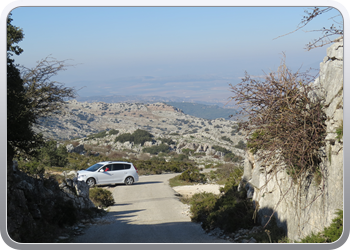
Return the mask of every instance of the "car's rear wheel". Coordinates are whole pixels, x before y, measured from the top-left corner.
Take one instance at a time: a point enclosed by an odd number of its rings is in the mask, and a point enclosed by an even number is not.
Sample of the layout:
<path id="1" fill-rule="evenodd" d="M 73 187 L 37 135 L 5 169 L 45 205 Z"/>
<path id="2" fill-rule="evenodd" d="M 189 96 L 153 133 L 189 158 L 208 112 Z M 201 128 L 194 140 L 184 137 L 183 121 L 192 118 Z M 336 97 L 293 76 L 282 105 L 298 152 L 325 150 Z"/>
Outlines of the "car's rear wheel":
<path id="1" fill-rule="evenodd" d="M 86 182 L 90 188 L 94 186 L 95 186 L 96 182 L 94 178 L 89 178 L 89 180 L 88 178 Z"/>
<path id="2" fill-rule="evenodd" d="M 133 177 L 130 176 L 125 179 L 125 184 L 127 185 L 131 185 L 135 182 L 134 181 Z"/>

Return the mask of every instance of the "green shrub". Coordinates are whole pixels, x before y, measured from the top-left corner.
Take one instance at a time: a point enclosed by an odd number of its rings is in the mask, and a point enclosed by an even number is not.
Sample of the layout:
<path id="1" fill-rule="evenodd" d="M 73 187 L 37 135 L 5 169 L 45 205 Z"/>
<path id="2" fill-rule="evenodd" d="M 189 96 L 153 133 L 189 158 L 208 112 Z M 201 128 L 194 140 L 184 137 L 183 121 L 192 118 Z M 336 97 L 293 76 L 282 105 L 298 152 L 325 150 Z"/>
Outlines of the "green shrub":
<path id="1" fill-rule="evenodd" d="M 232 143 L 232 140 L 226 136 L 222 136 L 221 139 L 229 142 Z"/>
<path id="2" fill-rule="evenodd" d="M 236 182 L 236 179 L 232 178 L 227 183 L 224 188 L 219 191 L 225 192 L 222 196 L 205 193 L 195 194 L 192 198 L 190 203 L 191 205 L 191 212 L 192 214 L 191 219 L 196 222 L 202 222 L 203 229 L 210 230 L 217 227 L 229 233 L 237 230 L 241 228 L 250 228 L 254 226 L 254 222 L 253 217 L 254 209 L 252 201 L 250 199 L 246 199 L 246 192 L 244 189 L 238 193 Z"/>
<path id="3" fill-rule="evenodd" d="M 115 138 L 115 142 L 119 142 L 123 143 L 129 141 L 129 142 L 133 142 L 134 140 L 134 138 L 132 134 L 128 133 L 123 133 L 125 134 L 122 134 L 118 136 Z"/>
<path id="4" fill-rule="evenodd" d="M 167 162 L 163 159 L 158 161 L 159 160 L 151 160 L 156 157 L 154 157 L 150 160 L 137 160 L 133 161 L 133 163 L 137 168 L 139 170 L 139 174 L 160 174 L 164 172 L 173 172 L 177 173 L 182 172 L 194 166 L 191 163 L 187 162 L 173 161 Z"/>
<path id="5" fill-rule="evenodd" d="M 198 169 L 194 168 L 190 168 L 183 172 L 179 177 L 179 179 L 184 181 L 191 182 L 195 182 L 204 183 L 205 181 L 205 175 L 200 173 Z"/>
<path id="6" fill-rule="evenodd" d="M 336 137 L 338 140 L 339 142 L 343 137 L 343 121 L 340 126 L 336 129 L 336 132 L 337 136 Z"/>
<path id="7" fill-rule="evenodd" d="M 136 144 L 141 144 L 141 147 L 147 141 L 152 141 L 152 137 L 154 136 L 147 131 L 139 129 L 138 129 L 132 134 L 128 133 L 122 134 L 118 136 L 115 138 L 115 142 L 119 142 L 118 141 L 122 143 L 127 142 L 125 141 L 133 142 Z"/>
<path id="8" fill-rule="evenodd" d="M 230 188 L 234 185 L 238 185 L 242 177 L 244 170 L 243 172 L 243 167 L 238 167 L 232 164 L 225 164 L 216 170 L 217 180 L 225 180 L 225 186 L 223 192 L 227 192 L 229 188 Z"/>
<path id="9" fill-rule="evenodd" d="M 247 145 L 248 149 L 249 148 L 251 153 L 255 154 L 258 150 L 263 148 L 264 137 L 266 133 L 262 130 L 257 130 L 253 132 L 248 140 Z"/>
<path id="10" fill-rule="evenodd" d="M 119 130 L 112 129 L 110 130 L 109 131 L 109 135 L 112 135 L 120 133 L 119 132 Z"/>
<path id="11" fill-rule="evenodd" d="M 212 146 L 213 149 L 217 151 L 221 152 L 225 154 L 232 153 L 231 151 L 227 149 L 220 146 L 214 145 L 216 146 Z"/>
<path id="12" fill-rule="evenodd" d="M 144 153 L 157 154 L 161 152 L 166 153 L 170 152 L 169 146 L 166 144 L 162 144 L 154 146 L 151 147 L 143 148 L 143 151 Z"/>
<path id="13" fill-rule="evenodd" d="M 341 236 L 343 232 L 343 210 L 339 210 L 336 212 L 337 216 L 337 217 L 333 219 L 331 225 L 323 230 L 323 232 L 320 232 L 316 234 L 312 233 L 308 236 L 301 240 L 300 243 L 331 243 L 337 241 Z"/>
<path id="14" fill-rule="evenodd" d="M 107 135 L 107 131 L 101 131 L 95 134 L 88 135 L 86 139 L 84 140 L 89 140 L 97 138 L 102 138 L 106 136 Z"/>
<path id="15" fill-rule="evenodd" d="M 218 197 L 219 196 L 212 193 L 202 192 L 204 193 L 197 193 L 192 196 L 190 203 L 191 207 L 190 206 L 190 211 L 192 215 L 191 220 L 195 222 L 204 222 L 207 220 L 206 219 L 213 210 L 215 206 L 216 201 L 217 202 Z"/>
<path id="16" fill-rule="evenodd" d="M 175 161 L 185 161 L 189 159 L 188 155 L 182 154 L 178 154 L 177 156 L 172 159 Z"/>
<path id="17" fill-rule="evenodd" d="M 173 145 L 176 143 L 170 138 L 162 138 L 160 139 L 163 144 Z"/>
<path id="18" fill-rule="evenodd" d="M 242 160 L 244 159 L 240 156 L 238 156 L 233 153 L 227 153 L 226 155 L 225 153 L 224 160 L 227 162 L 231 161 L 232 162 L 237 162 Z"/>
<path id="19" fill-rule="evenodd" d="M 235 145 L 236 148 L 244 150 L 247 146 L 243 141 L 244 140 L 240 140 L 236 146 Z"/>
<path id="20" fill-rule="evenodd" d="M 94 187 L 89 190 L 89 197 L 91 201 L 96 205 L 94 206 L 105 208 L 114 204 L 115 202 L 111 192 L 108 190 L 102 188 Z"/>
<path id="21" fill-rule="evenodd" d="M 18 161 L 18 168 L 29 175 L 35 177 L 43 177 L 44 173 L 45 173 L 45 169 L 42 163 L 39 162 L 34 160 L 35 161 L 31 161 L 27 162 L 20 160 L 22 161 Z"/>
<path id="22" fill-rule="evenodd" d="M 39 149 L 36 157 L 35 161 L 40 162 L 44 165 L 50 167 L 56 166 L 57 167 L 65 167 L 68 163 L 68 154 L 65 146 L 60 144 L 57 148 L 57 142 L 53 140 L 50 140 L 46 142 L 45 143 L 42 148 Z"/>
<path id="23" fill-rule="evenodd" d="M 258 232 L 252 234 L 248 236 L 248 238 L 253 237 L 257 242 L 258 243 L 291 243 L 291 241 L 286 235 L 286 233 L 282 228 L 278 227 L 277 222 L 275 216 L 273 216 L 268 224 L 265 228 L 265 229 Z"/>
<path id="24" fill-rule="evenodd" d="M 187 155 L 187 156 L 191 154 L 192 155 L 195 151 L 195 150 L 187 148 L 183 148 L 182 151 L 183 154 Z"/>

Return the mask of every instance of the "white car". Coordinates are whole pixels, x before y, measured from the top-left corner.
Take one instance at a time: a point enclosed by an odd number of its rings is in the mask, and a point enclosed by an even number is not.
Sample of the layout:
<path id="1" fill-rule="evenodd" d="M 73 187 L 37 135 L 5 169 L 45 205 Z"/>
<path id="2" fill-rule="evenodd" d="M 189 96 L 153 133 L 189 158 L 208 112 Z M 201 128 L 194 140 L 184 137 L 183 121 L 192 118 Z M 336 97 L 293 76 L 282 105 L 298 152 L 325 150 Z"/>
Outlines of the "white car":
<path id="1" fill-rule="evenodd" d="M 136 167 L 132 163 L 126 162 L 104 161 L 106 162 L 99 162 L 91 166 L 85 170 L 77 171 L 77 177 L 78 181 L 83 181 L 87 183 L 91 188 L 95 185 L 104 184 L 112 184 L 125 183 L 126 185 L 130 185 L 139 180 L 138 171 Z"/>

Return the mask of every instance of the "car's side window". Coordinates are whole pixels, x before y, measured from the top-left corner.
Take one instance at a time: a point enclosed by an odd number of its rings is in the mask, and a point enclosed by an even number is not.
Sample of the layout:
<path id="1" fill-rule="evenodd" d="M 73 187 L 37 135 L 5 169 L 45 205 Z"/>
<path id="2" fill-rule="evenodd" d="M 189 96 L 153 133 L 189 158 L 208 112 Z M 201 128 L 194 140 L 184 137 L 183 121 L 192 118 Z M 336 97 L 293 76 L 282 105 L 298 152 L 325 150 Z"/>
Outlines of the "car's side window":
<path id="1" fill-rule="evenodd" d="M 126 169 L 130 169 L 131 167 L 131 165 L 129 164 L 124 164 L 124 168 Z"/>
<path id="2" fill-rule="evenodd" d="M 104 167 L 103 166 L 104 171 L 111 171 L 112 169 L 112 165 L 108 165 Z"/>
<path id="3" fill-rule="evenodd" d="M 113 164 L 113 171 L 123 170 L 124 168 L 123 164 Z"/>

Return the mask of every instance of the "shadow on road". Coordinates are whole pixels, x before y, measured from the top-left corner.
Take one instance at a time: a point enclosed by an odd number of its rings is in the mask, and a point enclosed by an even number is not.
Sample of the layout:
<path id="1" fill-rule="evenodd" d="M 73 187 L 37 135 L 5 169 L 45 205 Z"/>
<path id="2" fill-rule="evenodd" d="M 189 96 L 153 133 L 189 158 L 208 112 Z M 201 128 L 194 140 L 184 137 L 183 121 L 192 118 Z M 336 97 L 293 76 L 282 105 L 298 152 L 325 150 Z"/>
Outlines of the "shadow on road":
<path id="1" fill-rule="evenodd" d="M 132 185 L 141 185 L 150 184 L 163 183 L 162 181 L 151 181 L 147 182 L 137 182 Z"/>
<path id="2" fill-rule="evenodd" d="M 124 184 L 100 184 L 95 186 L 102 187 L 106 187 L 113 188 L 119 186 L 127 186 Z M 131 185 L 140 185 L 151 184 L 164 183 L 161 181 L 151 181 L 147 182 L 136 182 Z"/>
<path id="3" fill-rule="evenodd" d="M 103 223 L 91 227 L 85 231 L 85 234 L 75 238 L 72 243 L 231 243 L 223 239 L 220 239 L 206 234 L 199 224 L 191 222 L 174 222 L 158 223 L 154 221 L 143 221 L 141 225 L 137 220 L 138 212 L 143 211 L 143 209 L 138 210 L 132 210 L 113 212 L 108 212 L 109 223 Z"/>

